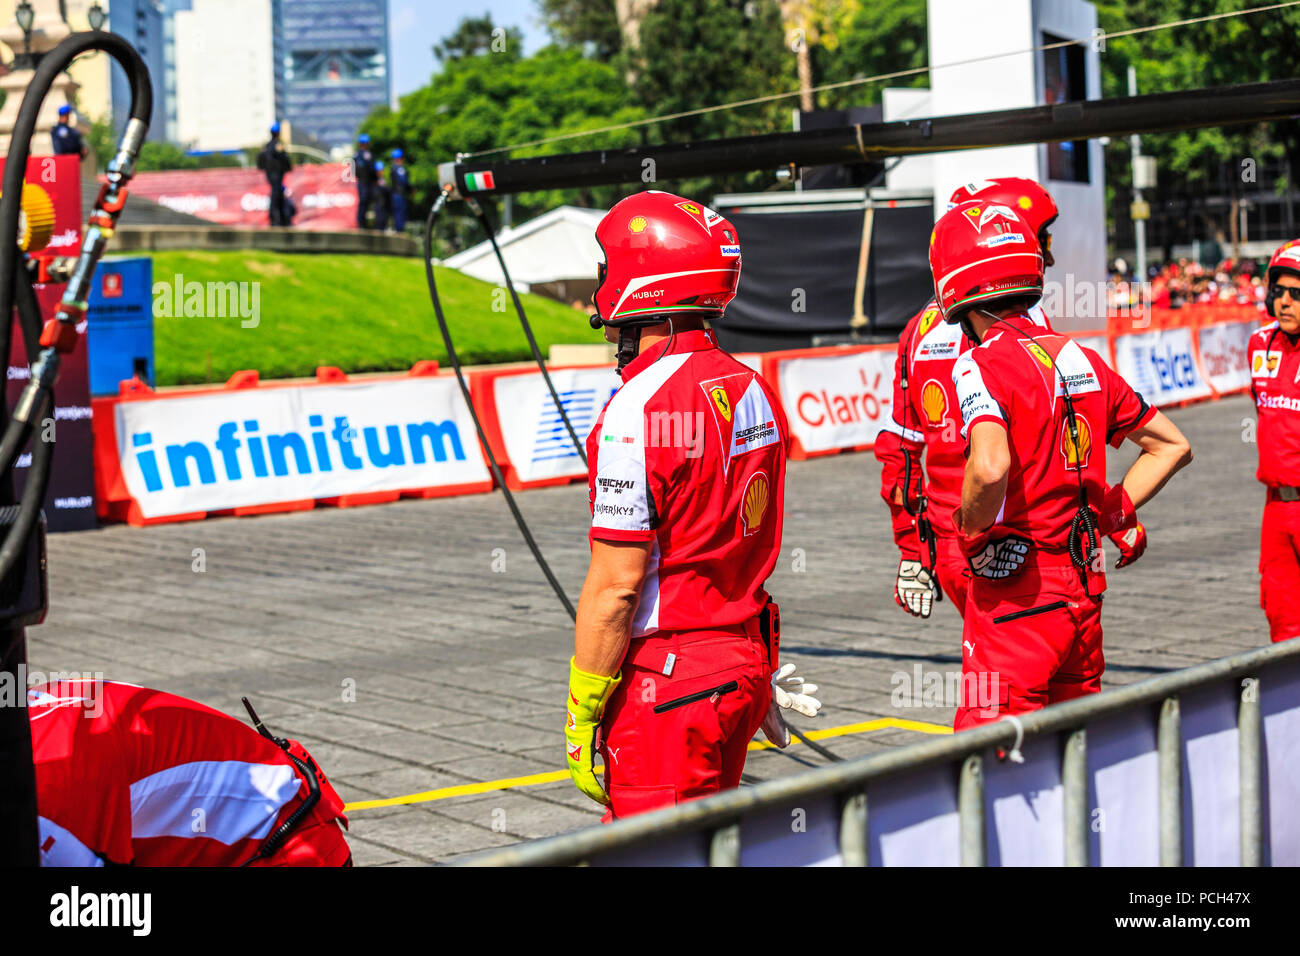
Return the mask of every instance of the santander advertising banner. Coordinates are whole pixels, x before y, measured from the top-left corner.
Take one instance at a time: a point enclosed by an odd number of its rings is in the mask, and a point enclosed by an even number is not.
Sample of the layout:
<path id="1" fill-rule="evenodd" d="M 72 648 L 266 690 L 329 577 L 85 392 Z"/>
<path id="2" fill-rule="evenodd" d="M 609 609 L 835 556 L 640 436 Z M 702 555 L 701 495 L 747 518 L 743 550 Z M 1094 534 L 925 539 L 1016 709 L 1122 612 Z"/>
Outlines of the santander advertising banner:
<path id="1" fill-rule="evenodd" d="M 268 224 L 270 188 L 264 174 L 255 168 L 215 168 L 211 169 L 150 172 L 140 172 L 132 181 L 132 192 L 168 208 L 219 224 L 237 226 L 264 226 Z M 285 178 L 288 195 L 297 210 L 293 222 L 293 228 L 334 231 L 355 229 L 358 200 L 350 164 L 296 165 Z"/>

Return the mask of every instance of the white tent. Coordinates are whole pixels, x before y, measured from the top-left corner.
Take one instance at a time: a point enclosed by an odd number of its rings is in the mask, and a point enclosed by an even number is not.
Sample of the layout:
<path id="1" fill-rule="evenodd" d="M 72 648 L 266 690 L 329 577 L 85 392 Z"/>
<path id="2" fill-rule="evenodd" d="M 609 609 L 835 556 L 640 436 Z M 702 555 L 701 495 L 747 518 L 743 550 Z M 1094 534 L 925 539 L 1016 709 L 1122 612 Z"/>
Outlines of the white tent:
<path id="1" fill-rule="evenodd" d="M 595 283 L 597 263 L 604 258 L 595 239 L 595 229 L 607 211 L 561 206 L 518 226 L 505 229 L 498 234 L 497 240 L 515 286 L 520 292 L 531 291 L 569 302 L 589 295 Z M 486 240 L 446 260 L 443 264 L 470 276 L 495 284 L 504 284 L 504 279 L 490 243 Z"/>

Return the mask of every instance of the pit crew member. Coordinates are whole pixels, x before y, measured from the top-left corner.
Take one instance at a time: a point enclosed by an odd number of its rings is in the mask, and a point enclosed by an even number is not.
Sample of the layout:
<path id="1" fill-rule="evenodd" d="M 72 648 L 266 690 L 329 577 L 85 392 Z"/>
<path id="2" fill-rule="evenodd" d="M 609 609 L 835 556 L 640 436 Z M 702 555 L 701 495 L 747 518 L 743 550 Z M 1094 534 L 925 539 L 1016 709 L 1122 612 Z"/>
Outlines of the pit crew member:
<path id="1" fill-rule="evenodd" d="M 300 743 L 273 737 L 258 723 L 259 730 L 193 700 L 131 684 L 98 680 L 77 680 L 29 687 L 27 698 L 36 775 L 41 865 L 46 866 L 351 866 L 351 855 L 340 825 L 346 826 L 342 800 Z"/>
<path id="2" fill-rule="evenodd" d="M 1288 241 L 1276 251 L 1268 264 L 1266 309 L 1274 321 L 1253 333 L 1248 344 L 1252 394 L 1258 415 L 1257 442 L 1259 459 L 1257 479 L 1266 486 L 1260 550 L 1261 600 L 1269 625 L 1272 642 L 1300 636 L 1300 239 Z"/>
<path id="3" fill-rule="evenodd" d="M 750 740 L 760 727 L 780 745 L 785 729 L 777 699 L 807 714 L 816 714 L 815 688 L 778 666 L 779 613 L 764 587 L 780 551 L 788 425 L 776 395 L 759 375 L 721 350 L 705 320 L 719 316 L 736 293 L 742 257 L 734 225 L 706 206 L 668 193 L 648 190 L 618 202 L 597 227 L 596 238 L 607 259 L 599 267 L 592 324 L 617 341 L 621 388 L 610 398 L 588 440 L 591 561 L 577 610 L 566 728 L 568 768 L 579 790 L 607 807 L 606 821 L 737 787 Z M 597 748 L 605 766 L 603 785 L 592 769 Z"/>
<path id="4" fill-rule="evenodd" d="M 953 378 L 968 446 L 961 498 L 953 523 L 973 573 L 964 616 L 962 697 L 953 726 L 958 730 L 1099 690 L 1104 665 L 1100 611 L 1106 576 L 1098 536 L 1126 532 L 1136 526 L 1136 513 L 1191 457 L 1190 445 L 1172 422 L 1148 404 L 1093 351 L 1061 335 L 1035 327 L 1026 310 L 1042 295 L 1044 263 L 1034 230 L 1010 208 L 977 200 L 961 203 L 941 217 L 931 238 L 930 261 L 937 301 L 946 322 L 962 324 L 965 334 L 979 344 L 956 361 Z M 1106 443 L 1118 447 L 1127 437 L 1141 452 L 1119 486 L 1106 487 Z"/>

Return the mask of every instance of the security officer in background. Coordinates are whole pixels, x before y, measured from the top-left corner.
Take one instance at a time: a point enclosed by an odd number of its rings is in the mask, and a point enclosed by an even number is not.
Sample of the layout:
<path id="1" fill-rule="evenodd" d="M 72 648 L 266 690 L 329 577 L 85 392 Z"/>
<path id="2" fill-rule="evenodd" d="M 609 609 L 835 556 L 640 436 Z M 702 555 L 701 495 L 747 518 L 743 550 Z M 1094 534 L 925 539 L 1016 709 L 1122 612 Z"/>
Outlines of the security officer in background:
<path id="1" fill-rule="evenodd" d="M 393 194 L 390 182 L 390 170 L 383 161 L 376 161 L 374 168 L 376 176 L 375 193 L 375 213 L 373 223 L 373 227 L 376 231 L 387 232 L 390 215 L 392 211 L 392 198 Z"/>
<path id="2" fill-rule="evenodd" d="M 358 148 L 353 159 L 353 168 L 358 194 L 357 228 L 367 228 L 367 214 L 375 198 L 377 179 L 374 157 L 369 147 L 370 136 L 363 133 L 358 138 Z"/>
<path id="3" fill-rule="evenodd" d="M 77 155 L 84 160 L 88 154 L 88 148 L 79 131 L 70 123 L 72 110 L 69 105 L 65 104 L 58 108 L 58 123 L 51 132 L 54 155 Z"/>
<path id="4" fill-rule="evenodd" d="M 637 814 L 738 786 L 749 742 L 760 726 L 777 747 L 789 742 L 781 709 L 816 715 L 815 687 L 793 676 L 793 664 L 777 669 L 779 618 L 765 587 L 780 550 L 788 426 L 777 395 L 761 377 L 722 350 L 703 320 L 719 317 L 736 293 L 742 258 L 734 225 L 709 208 L 666 192 L 648 191 L 617 203 L 595 230 L 607 261 L 599 265 L 593 324 L 617 339 L 621 388 L 610 398 L 588 440 L 591 560 L 577 609 L 565 736 L 570 774 L 580 791 L 608 808 L 605 820 Z M 592 769 L 595 749 L 605 758 L 603 785 Z"/>
<path id="5" fill-rule="evenodd" d="M 409 171 L 404 162 L 404 151 L 400 148 L 395 148 L 391 153 L 390 178 L 390 188 L 394 230 L 398 233 L 404 232 L 407 224 L 408 206 L 411 189 Z"/>
<path id="6" fill-rule="evenodd" d="M 277 121 L 270 128 L 270 139 L 258 155 L 257 166 L 266 175 L 270 188 L 269 222 L 271 226 L 287 226 L 291 224 L 291 216 L 288 203 L 285 195 L 284 178 L 292 167 L 292 163 L 280 140 L 281 124 Z"/>

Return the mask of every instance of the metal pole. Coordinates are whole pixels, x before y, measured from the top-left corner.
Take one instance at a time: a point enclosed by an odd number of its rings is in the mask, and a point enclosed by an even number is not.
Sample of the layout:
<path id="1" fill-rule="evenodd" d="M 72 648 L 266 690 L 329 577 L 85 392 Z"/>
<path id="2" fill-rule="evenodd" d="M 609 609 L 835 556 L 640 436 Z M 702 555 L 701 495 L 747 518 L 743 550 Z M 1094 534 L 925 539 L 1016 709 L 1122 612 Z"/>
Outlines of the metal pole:
<path id="1" fill-rule="evenodd" d="M 1175 695 L 1164 700 L 1160 713 L 1157 733 L 1160 843 L 1160 862 L 1162 866 L 1178 867 L 1183 865 L 1181 718 L 1178 699 Z"/>
<path id="2" fill-rule="evenodd" d="M 987 865 L 987 850 L 985 826 L 984 779 L 982 772 L 982 755 L 972 753 L 963 763 L 960 772 L 958 794 L 958 806 L 960 833 L 960 864 L 966 867 L 982 867 Z"/>
<path id="3" fill-rule="evenodd" d="M 739 821 L 722 827 L 714 831 L 710 838 L 709 863 L 710 867 L 738 867 L 740 863 L 740 826 Z"/>
<path id="4" fill-rule="evenodd" d="M 865 867 L 869 865 L 869 853 L 868 806 L 866 792 L 852 794 L 845 800 L 842 810 L 840 834 L 840 847 L 843 867 Z"/>
<path id="5" fill-rule="evenodd" d="M 1065 744 L 1062 767 L 1064 834 L 1064 860 L 1066 866 L 1085 866 L 1089 864 L 1090 841 L 1086 733 L 1086 729 L 1080 729 L 1068 735 Z"/>
<path id="6" fill-rule="evenodd" d="M 1145 219 L 1134 220 L 1136 251 L 1135 273 L 1138 280 L 1145 283 L 1147 276 L 1147 261 Z M 1137 170 L 1137 160 L 1141 155 L 1141 136 L 1135 133 L 1130 136 L 1131 156 L 1131 173 L 1136 182 Z M 1128 68 L 1128 91 L 1130 96 L 1137 96 L 1136 68 L 1130 64 Z M 1134 186 L 1134 201 L 1140 203 L 1143 199 L 1142 191 Z"/>
<path id="7" fill-rule="evenodd" d="M 1250 677 L 1243 680 L 1238 715 L 1241 833 L 1241 866 L 1257 867 L 1263 866 L 1262 783 L 1262 721 L 1259 697 L 1259 678 Z"/>

